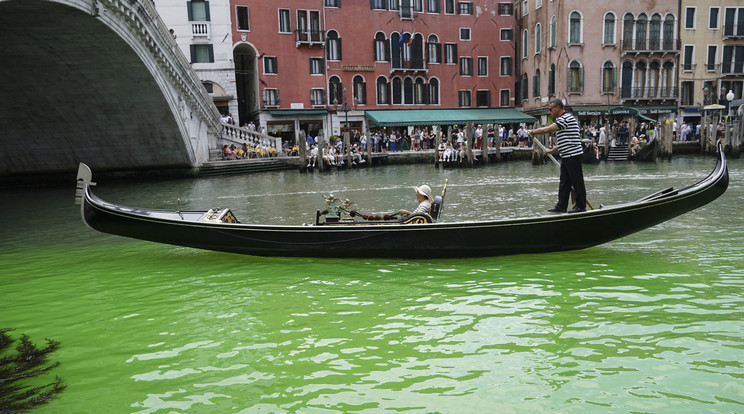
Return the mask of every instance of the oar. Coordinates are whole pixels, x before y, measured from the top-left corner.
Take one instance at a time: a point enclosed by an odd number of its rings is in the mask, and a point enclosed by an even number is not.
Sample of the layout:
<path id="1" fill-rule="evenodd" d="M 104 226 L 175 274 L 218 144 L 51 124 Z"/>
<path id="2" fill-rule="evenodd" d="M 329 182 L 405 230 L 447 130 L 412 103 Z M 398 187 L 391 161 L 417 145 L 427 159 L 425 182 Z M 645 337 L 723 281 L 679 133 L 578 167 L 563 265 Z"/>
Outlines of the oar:
<path id="1" fill-rule="evenodd" d="M 560 168 L 560 163 L 554 158 L 552 154 L 548 154 L 547 151 L 548 151 L 546 147 L 541 143 L 539 139 L 536 139 L 534 135 L 530 133 L 528 135 L 532 138 L 533 142 L 537 143 L 537 144 L 546 154 L 553 162 L 554 164 Z M 590 208 L 590 209 L 594 210 L 593 206 L 588 199 L 586 199 L 586 203 Z M 573 187 L 572 190 L 573 192 Z"/>

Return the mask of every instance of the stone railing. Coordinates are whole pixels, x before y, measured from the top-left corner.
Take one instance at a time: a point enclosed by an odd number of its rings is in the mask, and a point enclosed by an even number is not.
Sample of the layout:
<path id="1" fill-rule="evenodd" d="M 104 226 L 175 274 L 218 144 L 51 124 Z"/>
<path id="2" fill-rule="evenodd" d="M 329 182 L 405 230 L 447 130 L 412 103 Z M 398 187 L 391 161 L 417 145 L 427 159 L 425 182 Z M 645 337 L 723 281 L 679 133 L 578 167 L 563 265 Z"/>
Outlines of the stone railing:
<path id="1" fill-rule="evenodd" d="M 268 147 L 277 148 L 277 155 L 283 155 L 282 146 L 281 138 L 274 137 L 246 128 L 238 127 L 234 125 L 223 122 L 221 122 L 221 129 L 220 136 L 221 145 L 232 145 L 230 144 L 242 145 L 243 143 L 255 145 L 256 144 L 262 144 Z"/>

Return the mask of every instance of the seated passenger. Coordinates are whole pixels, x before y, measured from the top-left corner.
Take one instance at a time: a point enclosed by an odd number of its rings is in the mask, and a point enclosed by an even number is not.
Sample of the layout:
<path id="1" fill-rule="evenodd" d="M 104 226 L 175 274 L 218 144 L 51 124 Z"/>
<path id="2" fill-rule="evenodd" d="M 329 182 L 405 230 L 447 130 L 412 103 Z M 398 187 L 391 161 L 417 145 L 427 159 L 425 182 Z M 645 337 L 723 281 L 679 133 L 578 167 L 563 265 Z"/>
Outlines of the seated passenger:
<path id="1" fill-rule="evenodd" d="M 431 209 L 432 203 L 434 199 L 432 195 L 430 187 L 427 185 L 423 185 L 419 187 L 413 187 L 416 193 L 416 197 L 419 204 L 413 212 L 403 209 L 398 210 L 398 214 L 402 215 L 407 216 L 424 213 L 429 214 Z"/>

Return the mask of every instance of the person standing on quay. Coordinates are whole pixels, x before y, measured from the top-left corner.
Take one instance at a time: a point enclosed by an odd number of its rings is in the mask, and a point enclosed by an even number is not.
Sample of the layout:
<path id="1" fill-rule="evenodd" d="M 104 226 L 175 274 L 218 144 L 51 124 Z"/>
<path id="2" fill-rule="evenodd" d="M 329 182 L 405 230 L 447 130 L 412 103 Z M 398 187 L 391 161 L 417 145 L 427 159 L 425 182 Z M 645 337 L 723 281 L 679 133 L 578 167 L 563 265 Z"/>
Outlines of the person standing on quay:
<path id="1" fill-rule="evenodd" d="M 572 186 L 575 191 L 576 197 L 574 206 L 568 213 L 586 212 L 586 191 L 583 176 L 581 159 L 583 154 L 580 136 L 579 124 L 574 116 L 564 110 L 563 102 L 558 98 L 549 102 L 549 112 L 554 121 L 551 125 L 529 131 L 530 134 L 544 134 L 557 131 L 557 146 L 548 150 L 547 154 L 558 152 L 561 157 L 558 203 L 547 211 L 555 213 L 563 213 L 567 211 L 568 203 Z"/>

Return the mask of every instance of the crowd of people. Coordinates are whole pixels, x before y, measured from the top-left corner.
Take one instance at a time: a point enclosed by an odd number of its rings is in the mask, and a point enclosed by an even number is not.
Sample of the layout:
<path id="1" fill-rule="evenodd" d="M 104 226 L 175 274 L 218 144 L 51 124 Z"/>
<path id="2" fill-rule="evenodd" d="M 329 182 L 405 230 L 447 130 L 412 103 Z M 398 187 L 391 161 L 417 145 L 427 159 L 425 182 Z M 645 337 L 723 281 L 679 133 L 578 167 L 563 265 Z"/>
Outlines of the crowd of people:
<path id="1" fill-rule="evenodd" d="M 276 157 L 279 155 L 274 145 L 267 145 L 260 141 L 254 142 L 252 141 L 241 145 L 232 144 L 228 146 L 227 144 L 223 145 L 222 152 L 222 158 L 225 160 L 231 160 L 255 158 L 269 158 Z"/>

